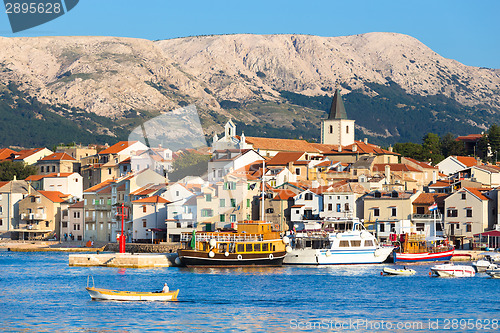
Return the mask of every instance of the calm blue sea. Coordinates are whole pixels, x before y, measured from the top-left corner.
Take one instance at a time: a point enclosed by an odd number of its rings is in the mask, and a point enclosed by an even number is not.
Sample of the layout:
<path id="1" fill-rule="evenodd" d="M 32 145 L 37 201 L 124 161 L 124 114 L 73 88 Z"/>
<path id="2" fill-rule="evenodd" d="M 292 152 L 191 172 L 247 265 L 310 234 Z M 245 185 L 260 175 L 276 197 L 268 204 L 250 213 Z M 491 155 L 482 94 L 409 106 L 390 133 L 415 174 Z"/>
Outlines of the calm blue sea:
<path id="1" fill-rule="evenodd" d="M 0 256 L 0 332 L 159 332 L 166 331 L 189 332 L 199 331 L 214 332 L 265 331 L 269 332 L 306 331 L 328 332 L 335 331 L 499 331 L 500 309 L 500 279 L 492 279 L 483 274 L 470 278 L 434 278 L 429 276 L 430 264 L 412 265 L 418 275 L 411 277 L 384 277 L 379 274 L 384 265 L 357 266 L 256 268 L 228 269 L 197 269 L 175 268 L 148 269 L 78 268 L 68 266 L 68 254 L 47 252 L 21 253 L 1 251 Z M 85 289 L 88 274 L 93 275 L 97 287 L 115 289 L 145 291 L 160 289 L 165 281 L 172 289 L 180 289 L 179 300 L 175 302 L 124 302 L 92 301 Z"/>

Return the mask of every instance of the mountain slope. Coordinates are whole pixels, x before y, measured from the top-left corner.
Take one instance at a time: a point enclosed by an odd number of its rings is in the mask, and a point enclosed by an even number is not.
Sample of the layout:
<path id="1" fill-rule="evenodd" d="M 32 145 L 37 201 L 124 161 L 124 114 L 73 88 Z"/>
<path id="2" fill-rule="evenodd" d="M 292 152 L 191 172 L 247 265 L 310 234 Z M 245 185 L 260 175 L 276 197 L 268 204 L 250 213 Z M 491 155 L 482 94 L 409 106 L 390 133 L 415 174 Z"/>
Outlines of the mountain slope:
<path id="1" fill-rule="evenodd" d="M 26 95 L 46 105 L 53 112 L 73 108 L 100 116 L 88 130 L 96 134 L 123 138 L 133 128 L 143 121 L 172 109 L 194 103 L 198 108 L 206 134 L 220 132 L 222 124 L 230 117 L 237 120 L 239 126 L 248 135 L 263 135 L 287 137 L 301 137 L 313 140 L 319 138 L 319 124 L 335 88 L 341 87 L 348 115 L 357 121 L 357 137 L 366 136 L 379 143 L 387 144 L 399 141 L 417 141 L 424 135 L 421 131 L 432 130 L 439 134 L 451 131 L 455 134 L 476 133 L 499 121 L 500 101 L 500 70 L 470 67 L 440 56 L 412 37 L 390 33 L 370 33 L 361 35 L 338 37 L 325 37 L 298 35 L 235 35 L 190 37 L 152 42 L 147 40 L 107 37 L 72 37 L 0 38 L 0 82 L 7 88 L 11 82 Z M 65 116 L 73 120 L 75 112 L 68 112 Z M 416 129 L 415 122 L 424 124 Z M 80 128 L 87 126 L 77 122 Z"/>

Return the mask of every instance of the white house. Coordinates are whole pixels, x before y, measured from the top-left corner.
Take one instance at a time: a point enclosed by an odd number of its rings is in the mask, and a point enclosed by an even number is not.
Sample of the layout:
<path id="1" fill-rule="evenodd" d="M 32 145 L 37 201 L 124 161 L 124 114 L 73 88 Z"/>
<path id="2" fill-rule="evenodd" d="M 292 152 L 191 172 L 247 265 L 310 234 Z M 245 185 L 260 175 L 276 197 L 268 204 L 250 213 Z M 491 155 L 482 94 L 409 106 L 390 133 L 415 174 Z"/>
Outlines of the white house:
<path id="1" fill-rule="evenodd" d="M 253 150 L 249 149 L 244 150 L 234 149 L 225 149 L 227 150 L 214 151 L 212 157 L 208 163 L 208 179 L 210 183 L 220 181 L 228 174 L 236 170 L 253 163 L 264 160 L 265 159 Z"/>
<path id="2" fill-rule="evenodd" d="M 323 209 L 323 200 L 322 191 L 327 189 L 324 187 L 319 187 L 314 189 L 308 189 L 298 194 L 294 197 L 294 204 L 291 208 L 291 221 L 298 230 L 305 228 L 305 229 L 316 228 L 316 222 L 320 220 L 320 214 Z"/>
<path id="3" fill-rule="evenodd" d="M 168 201 L 160 196 L 153 196 L 137 200 L 132 202 L 133 218 L 133 236 L 134 242 L 152 242 L 163 240 L 165 239 L 166 230 L 165 225 L 165 221 Z"/>
<path id="4" fill-rule="evenodd" d="M 23 181 L 14 180 L 10 181 L 0 182 L 0 233 L 10 231 L 15 228 L 16 228 L 19 223 L 19 203 L 24 197 L 28 195 L 29 189 L 28 191 L 29 186 L 27 182 Z"/>
<path id="5" fill-rule="evenodd" d="M 457 156 L 449 156 L 443 160 L 436 165 L 439 169 L 439 173 L 440 172 L 446 175 L 451 175 L 470 167 L 478 165 L 478 161 L 473 157 Z"/>

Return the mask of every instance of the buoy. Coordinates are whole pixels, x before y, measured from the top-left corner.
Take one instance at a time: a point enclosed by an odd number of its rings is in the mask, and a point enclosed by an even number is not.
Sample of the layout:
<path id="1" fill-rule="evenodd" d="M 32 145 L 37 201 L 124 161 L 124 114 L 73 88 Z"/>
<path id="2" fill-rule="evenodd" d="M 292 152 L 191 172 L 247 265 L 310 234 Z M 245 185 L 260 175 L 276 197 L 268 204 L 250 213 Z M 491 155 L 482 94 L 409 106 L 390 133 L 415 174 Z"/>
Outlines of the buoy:
<path id="1" fill-rule="evenodd" d="M 182 263 L 181 259 L 178 257 L 174 259 L 176 260 L 174 261 L 176 265 L 181 265 Z"/>
<path id="2" fill-rule="evenodd" d="M 285 236 L 282 238 L 282 240 L 285 245 L 290 243 L 290 241 L 289 237 Z"/>
<path id="3" fill-rule="evenodd" d="M 381 272 L 380 275 L 383 275 L 385 273 Z"/>
<path id="4" fill-rule="evenodd" d="M 432 276 L 432 272 L 429 272 L 429 276 Z"/>
<path id="5" fill-rule="evenodd" d="M 212 251 L 210 251 L 208 255 L 209 255 L 210 258 L 213 258 L 215 255 L 216 254 Z"/>
<path id="6" fill-rule="evenodd" d="M 269 253 L 269 258 L 271 261 L 274 257 L 272 253 L 270 255 Z"/>
<path id="7" fill-rule="evenodd" d="M 224 254 L 227 258 L 229 256 L 229 252 L 226 251 Z"/>
<path id="8" fill-rule="evenodd" d="M 242 255 L 240 254 L 238 254 L 237 257 L 238 260 L 242 260 Z"/>

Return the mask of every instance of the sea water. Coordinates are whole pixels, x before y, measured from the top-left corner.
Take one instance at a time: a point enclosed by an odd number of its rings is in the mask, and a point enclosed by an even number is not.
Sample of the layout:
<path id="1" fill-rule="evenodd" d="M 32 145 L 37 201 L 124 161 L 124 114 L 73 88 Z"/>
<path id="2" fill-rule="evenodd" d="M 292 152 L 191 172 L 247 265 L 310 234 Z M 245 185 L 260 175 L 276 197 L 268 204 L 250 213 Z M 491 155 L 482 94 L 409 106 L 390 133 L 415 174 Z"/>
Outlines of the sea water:
<path id="1" fill-rule="evenodd" d="M 269 332 L 310 331 L 324 332 L 355 331 L 484 331 L 499 332 L 500 316 L 500 279 L 493 279 L 484 274 L 478 274 L 472 278 L 438 278 L 429 276 L 431 264 L 412 265 L 417 275 L 389 277 L 379 275 L 385 265 L 301 266 L 288 266 L 269 268 L 183 268 L 127 269 L 96 267 L 68 267 L 68 254 L 48 252 L 22 253 L 1 251 L 0 256 L 0 332 L 160 332 L 164 331 L 191 332 L 199 331 L 214 332 L 264 331 Z M 177 302 L 132 302 L 92 301 L 85 289 L 88 275 L 93 276 L 96 287 L 121 290 L 142 291 L 160 290 L 166 281 L 171 290 L 180 289 Z"/>

